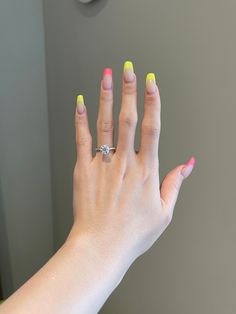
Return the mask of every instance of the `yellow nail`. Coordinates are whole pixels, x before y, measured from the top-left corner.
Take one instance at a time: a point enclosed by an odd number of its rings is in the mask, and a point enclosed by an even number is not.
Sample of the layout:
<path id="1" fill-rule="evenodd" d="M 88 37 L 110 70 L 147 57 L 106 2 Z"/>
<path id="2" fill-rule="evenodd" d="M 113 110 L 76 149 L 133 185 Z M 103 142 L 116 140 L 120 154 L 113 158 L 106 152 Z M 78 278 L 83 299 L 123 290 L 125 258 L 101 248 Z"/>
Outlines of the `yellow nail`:
<path id="1" fill-rule="evenodd" d="M 84 100 L 83 95 L 78 95 L 77 98 L 77 109 L 80 114 L 83 113 L 85 108 L 84 104 Z"/>
<path id="2" fill-rule="evenodd" d="M 77 98 L 77 103 L 79 104 L 83 104 L 84 106 L 84 100 L 83 95 L 78 95 Z"/>
<path id="3" fill-rule="evenodd" d="M 156 84 L 155 74 L 153 73 L 148 73 L 146 77 L 146 82 L 150 80 L 154 81 Z"/>
<path id="4" fill-rule="evenodd" d="M 132 70 L 134 73 L 134 69 L 133 64 L 131 61 L 125 61 L 124 66 L 124 71 L 127 70 Z"/>

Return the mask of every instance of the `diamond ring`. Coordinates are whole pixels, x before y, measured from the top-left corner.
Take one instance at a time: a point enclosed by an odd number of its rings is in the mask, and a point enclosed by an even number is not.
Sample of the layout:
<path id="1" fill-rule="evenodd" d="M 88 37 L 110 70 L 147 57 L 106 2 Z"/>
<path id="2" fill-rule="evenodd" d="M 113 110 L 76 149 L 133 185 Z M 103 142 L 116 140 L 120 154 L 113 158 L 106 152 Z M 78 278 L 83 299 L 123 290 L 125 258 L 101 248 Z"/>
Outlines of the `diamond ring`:
<path id="1" fill-rule="evenodd" d="M 96 147 L 95 150 L 101 152 L 103 152 L 101 153 L 105 155 L 110 154 L 108 153 L 112 150 L 116 150 L 116 148 L 114 147 L 110 147 L 107 145 L 101 145 L 100 147 Z"/>

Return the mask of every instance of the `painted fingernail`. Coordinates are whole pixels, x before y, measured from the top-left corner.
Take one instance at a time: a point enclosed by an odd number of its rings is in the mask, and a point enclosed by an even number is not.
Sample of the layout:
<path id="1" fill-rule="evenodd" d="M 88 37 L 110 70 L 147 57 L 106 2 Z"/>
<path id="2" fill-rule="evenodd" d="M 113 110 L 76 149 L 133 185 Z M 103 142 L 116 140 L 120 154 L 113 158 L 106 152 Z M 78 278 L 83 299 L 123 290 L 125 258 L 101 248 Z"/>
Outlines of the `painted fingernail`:
<path id="1" fill-rule="evenodd" d="M 108 89 L 108 90 L 112 88 L 112 69 L 110 68 L 105 68 L 104 72 L 103 73 L 103 87 L 104 89 Z"/>
<path id="2" fill-rule="evenodd" d="M 83 95 L 78 95 L 77 98 L 77 110 L 79 114 L 82 114 L 84 112 L 85 108 Z"/>
<path id="3" fill-rule="evenodd" d="M 125 82 L 132 82 L 134 79 L 134 70 L 133 63 L 130 61 L 125 61 L 124 64 L 124 69 L 123 67 L 124 74 L 124 78 Z"/>
<path id="4" fill-rule="evenodd" d="M 181 172 L 181 173 L 186 179 L 189 176 L 193 169 L 195 165 L 195 163 L 196 161 L 194 156 L 190 158 L 190 159 L 182 169 Z"/>
<path id="5" fill-rule="evenodd" d="M 146 77 L 146 90 L 148 94 L 154 94 L 156 90 L 156 83 L 155 74 L 153 73 L 148 73 Z"/>

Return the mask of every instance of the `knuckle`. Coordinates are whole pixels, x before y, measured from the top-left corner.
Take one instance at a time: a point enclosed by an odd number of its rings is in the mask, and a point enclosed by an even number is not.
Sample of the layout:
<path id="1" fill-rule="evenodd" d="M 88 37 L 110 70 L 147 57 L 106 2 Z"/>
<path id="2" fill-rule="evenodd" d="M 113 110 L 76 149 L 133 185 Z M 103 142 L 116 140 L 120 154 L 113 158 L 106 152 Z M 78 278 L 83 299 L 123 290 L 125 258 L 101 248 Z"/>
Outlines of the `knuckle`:
<path id="1" fill-rule="evenodd" d="M 73 181 L 78 181 L 79 176 L 78 175 L 79 173 L 77 169 L 77 166 L 75 166 L 73 172 Z"/>
<path id="2" fill-rule="evenodd" d="M 145 183 L 149 180 L 151 173 L 150 169 L 146 167 L 142 169 L 142 173 L 141 175 L 143 184 L 144 183 Z"/>
<path id="3" fill-rule="evenodd" d="M 76 139 L 76 144 L 79 146 L 89 146 L 91 143 L 91 137 L 89 136 L 77 136 Z"/>
<path id="4" fill-rule="evenodd" d="M 143 165 L 140 167 L 141 171 L 141 175 L 142 181 L 143 183 L 147 182 L 151 175 L 152 171 L 147 165 Z"/>
<path id="5" fill-rule="evenodd" d="M 74 183 L 79 181 L 80 179 L 80 173 L 77 163 L 76 164 L 73 171 L 73 181 Z"/>
<path id="6" fill-rule="evenodd" d="M 145 99 L 145 103 L 149 105 L 158 105 L 159 101 L 158 95 L 156 93 L 154 94 L 146 94 Z"/>
<path id="7" fill-rule="evenodd" d="M 107 103 L 107 102 L 111 103 L 109 102 L 113 102 L 113 95 L 111 91 L 109 90 L 102 90 L 101 94 L 100 95 L 100 101 L 103 102 Z"/>
<path id="8" fill-rule="evenodd" d="M 76 115 L 75 123 L 75 127 L 78 128 L 80 128 L 82 126 L 87 125 L 87 122 L 84 116 L 85 115 Z"/>
<path id="9" fill-rule="evenodd" d="M 172 186 L 173 186 L 174 191 L 176 191 L 176 193 L 179 189 L 179 185 L 176 180 L 173 180 Z"/>
<path id="10" fill-rule="evenodd" d="M 175 177 L 172 179 L 172 187 L 175 192 L 178 192 L 180 188 L 181 183 L 180 179 L 181 181 L 181 178 Z"/>
<path id="11" fill-rule="evenodd" d="M 131 82 L 125 82 L 123 86 L 123 89 L 122 90 L 123 94 L 130 95 L 136 94 L 137 92 L 136 76 L 134 73 L 134 80 Z"/>
<path id="12" fill-rule="evenodd" d="M 128 95 L 135 95 L 137 92 L 136 84 L 131 83 L 127 84 L 127 82 L 123 88 L 123 94 Z"/>
<path id="13" fill-rule="evenodd" d="M 112 133 L 114 129 L 114 121 L 99 121 L 98 119 L 97 125 L 98 131 L 105 133 Z"/>
<path id="14" fill-rule="evenodd" d="M 137 117 L 135 115 L 131 115 L 127 116 L 121 115 L 119 117 L 119 123 L 122 125 L 128 126 L 130 128 L 135 128 L 137 124 Z"/>
<path id="15" fill-rule="evenodd" d="M 172 216 L 173 216 L 172 212 L 169 210 L 165 210 L 163 214 L 163 217 L 164 223 L 167 227 L 168 226 L 172 220 Z"/>
<path id="16" fill-rule="evenodd" d="M 154 94 L 151 94 L 145 93 L 145 102 L 148 103 L 156 105 L 157 103 L 157 105 L 161 105 L 161 102 L 160 95 L 158 87 L 157 86 L 156 91 Z"/>
<path id="17" fill-rule="evenodd" d="M 90 176 L 89 175 L 89 169 L 87 169 L 86 165 L 81 166 L 79 159 L 77 159 L 76 163 L 73 170 L 73 182 L 75 183 L 80 182 L 80 180 L 84 181 L 85 180 L 89 180 Z"/>
<path id="18" fill-rule="evenodd" d="M 160 127 L 155 127 L 154 125 L 146 124 L 142 124 L 142 132 L 147 135 L 151 137 L 151 138 L 155 138 L 159 137 L 160 133 Z"/>

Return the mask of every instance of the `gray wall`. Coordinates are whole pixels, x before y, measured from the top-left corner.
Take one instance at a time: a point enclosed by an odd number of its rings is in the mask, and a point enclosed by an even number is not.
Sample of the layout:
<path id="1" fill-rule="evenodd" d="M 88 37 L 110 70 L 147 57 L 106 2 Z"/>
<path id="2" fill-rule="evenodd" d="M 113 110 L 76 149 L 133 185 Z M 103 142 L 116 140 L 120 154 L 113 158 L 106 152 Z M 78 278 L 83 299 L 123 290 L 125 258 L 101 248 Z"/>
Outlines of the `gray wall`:
<path id="1" fill-rule="evenodd" d="M 53 250 L 53 239 L 48 131 L 48 111 L 49 116 L 54 229 L 55 241 L 54 250 L 64 242 L 72 223 L 72 173 L 75 161 L 74 128 L 74 112 L 76 95 L 80 93 L 84 95 L 89 115 L 90 129 L 96 146 L 96 124 L 100 81 L 103 69 L 108 66 L 113 68 L 115 88 L 114 93 L 114 108 L 116 131 L 121 95 L 121 78 L 124 60 L 133 60 L 138 79 L 139 121 L 137 128 L 135 148 L 139 148 L 140 128 L 143 111 L 144 84 L 146 72 L 155 71 L 162 97 L 162 125 L 159 154 L 161 179 L 170 170 L 194 155 L 197 162 L 193 173 L 183 184 L 176 206 L 173 221 L 155 245 L 132 265 L 123 280 L 102 308 L 101 313 L 160 313 L 164 314 L 235 313 L 236 275 L 235 271 L 236 257 L 234 242 L 236 236 L 235 185 L 235 169 L 236 151 L 234 142 L 236 109 L 235 96 L 236 45 L 234 32 L 236 25 L 235 15 L 236 1 L 203 0 L 155 1 L 98 0 L 89 6 L 80 5 L 74 0 L 44 0 L 48 94 L 48 110 L 47 112 L 42 5 L 41 0 L 1 0 L 0 7 L 0 188 L 1 271 L 3 275 L 5 297 L 14 290 L 48 260 Z"/>
<path id="2" fill-rule="evenodd" d="M 159 154 L 161 178 L 174 167 L 188 160 L 192 155 L 196 155 L 196 167 L 190 177 L 184 182 L 176 207 L 172 223 L 154 246 L 134 263 L 119 286 L 114 292 L 104 306 L 100 313 L 130 313 L 195 314 L 203 313 L 228 314 L 235 313 L 236 303 L 235 295 L 236 285 L 236 254 L 234 246 L 236 213 L 235 208 L 235 167 L 236 153 L 234 141 L 236 108 L 235 103 L 235 60 L 236 51 L 235 34 L 236 22 L 235 17 L 236 1 L 203 0 L 195 1 L 190 0 L 168 1 L 164 0 L 128 1 L 124 0 L 96 1 L 91 5 L 80 5 L 74 0 L 44 0 L 50 124 L 52 159 L 52 173 L 56 245 L 59 246 L 65 238 L 72 223 L 72 172 L 75 161 L 74 130 L 74 112 L 76 95 L 80 93 L 84 95 L 88 109 L 90 126 L 94 141 L 93 148 L 96 144 L 96 123 L 100 81 L 104 67 L 113 67 L 115 88 L 114 96 L 115 100 L 114 108 L 116 128 L 120 103 L 121 79 L 123 62 L 130 58 L 133 62 L 138 79 L 139 97 L 139 120 L 136 137 L 136 148 L 139 148 L 140 127 L 143 110 L 144 85 L 146 73 L 153 70 L 156 74 L 162 96 L 162 129 Z"/>
<path id="3" fill-rule="evenodd" d="M 49 258 L 53 252 L 52 212 L 50 178 L 48 128 L 48 117 L 46 95 L 46 82 L 42 0 L 0 0 L 0 7 L 0 264 L 4 298 L 6 298 L 36 272 Z"/>

